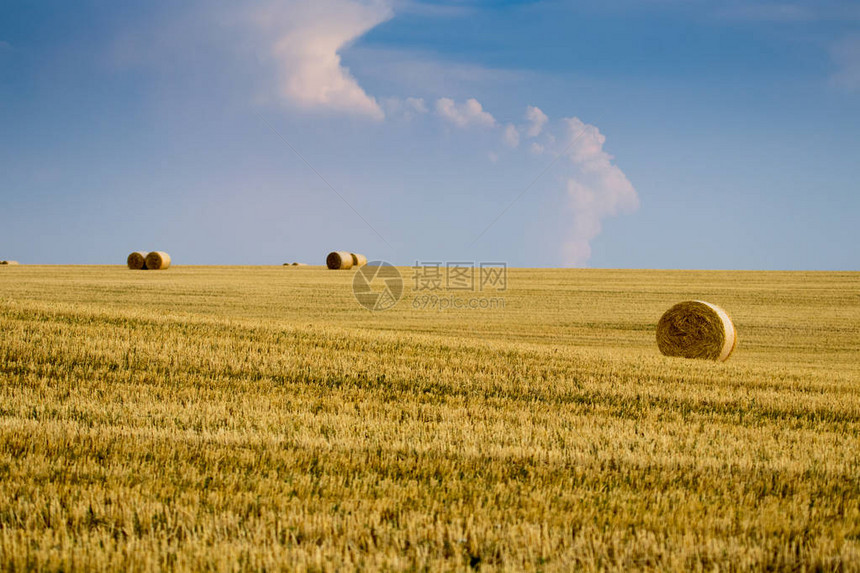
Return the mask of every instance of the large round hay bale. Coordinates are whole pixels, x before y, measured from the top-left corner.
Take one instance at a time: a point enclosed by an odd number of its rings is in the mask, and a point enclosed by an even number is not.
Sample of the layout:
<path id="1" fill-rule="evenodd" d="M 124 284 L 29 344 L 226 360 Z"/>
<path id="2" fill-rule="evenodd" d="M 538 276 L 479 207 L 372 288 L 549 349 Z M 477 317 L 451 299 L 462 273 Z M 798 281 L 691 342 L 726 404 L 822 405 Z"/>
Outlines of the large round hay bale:
<path id="1" fill-rule="evenodd" d="M 353 267 L 353 260 L 352 255 L 348 252 L 336 251 L 328 254 L 326 260 L 326 264 L 329 269 L 336 270 L 346 270 Z"/>
<path id="2" fill-rule="evenodd" d="M 367 265 L 367 257 L 361 254 L 355 253 L 350 253 L 353 263 L 353 267 L 361 267 Z"/>
<path id="3" fill-rule="evenodd" d="M 661 353 L 667 356 L 725 361 L 730 356 L 737 344 L 737 332 L 729 316 L 722 308 L 707 302 L 695 300 L 678 303 L 664 313 L 657 324 L 656 335 L 657 343 Z"/>
<path id="4" fill-rule="evenodd" d="M 127 256 L 127 265 L 129 269 L 134 270 L 147 270 L 146 262 L 147 252 L 133 252 Z"/>
<path id="5" fill-rule="evenodd" d="M 168 253 L 157 251 L 147 253 L 145 261 L 146 268 L 154 270 L 164 270 L 170 267 L 171 259 Z"/>

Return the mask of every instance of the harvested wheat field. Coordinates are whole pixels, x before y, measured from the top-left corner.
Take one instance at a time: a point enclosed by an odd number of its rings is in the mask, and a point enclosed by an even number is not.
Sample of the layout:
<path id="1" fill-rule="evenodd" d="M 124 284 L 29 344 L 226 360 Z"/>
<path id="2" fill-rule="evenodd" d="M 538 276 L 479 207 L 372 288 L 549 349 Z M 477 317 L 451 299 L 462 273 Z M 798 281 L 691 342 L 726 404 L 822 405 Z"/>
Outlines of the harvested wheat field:
<path id="1" fill-rule="evenodd" d="M 618 569 L 701 570 L 731 569 L 859 570 L 860 560 L 860 273 L 718 272 L 590 270 L 509 270 L 503 308 L 443 310 L 412 291 L 411 269 L 403 268 L 405 296 L 387 312 L 368 312 L 352 298 L 353 274 L 316 269 L 287 274 L 279 267 L 178 267 L 167 273 L 128 273 L 124 267 L 24 267 L 0 277 L 0 570 L 296 570 L 303 571 L 408 570 L 557 571 Z M 656 346 L 655 325 L 666 310 L 684 300 L 706 300 L 726 310 L 738 332 L 738 345 L 726 362 L 665 357 Z"/>

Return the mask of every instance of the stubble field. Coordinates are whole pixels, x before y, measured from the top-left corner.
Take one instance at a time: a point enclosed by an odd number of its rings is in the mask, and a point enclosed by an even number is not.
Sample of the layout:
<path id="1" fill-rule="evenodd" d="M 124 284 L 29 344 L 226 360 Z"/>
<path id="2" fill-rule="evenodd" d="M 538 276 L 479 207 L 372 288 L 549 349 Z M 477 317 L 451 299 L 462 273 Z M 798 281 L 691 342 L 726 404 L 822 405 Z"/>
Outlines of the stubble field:
<path id="1" fill-rule="evenodd" d="M 352 272 L 280 267 L 176 267 L 164 272 L 136 272 L 117 267 L 21 267 L 0 269 L 0 569 L 5 570 L 396 570 L 783 569 L 860 570 L 860 273 L 813 273 L 510 269 L 507 291 L 483 295 L 504 297 L 504 308 L 446 310 L 414 309 L 410 269 L 402 269 L 407 293 L 395 309 L 369 313 L 352 297 Z M 655 322 L 673 303 L 690 298 L 709 300 L 728 310 L 741 336 L 735 354 L 724 364 L 663 358 L 654 344 Z"/>

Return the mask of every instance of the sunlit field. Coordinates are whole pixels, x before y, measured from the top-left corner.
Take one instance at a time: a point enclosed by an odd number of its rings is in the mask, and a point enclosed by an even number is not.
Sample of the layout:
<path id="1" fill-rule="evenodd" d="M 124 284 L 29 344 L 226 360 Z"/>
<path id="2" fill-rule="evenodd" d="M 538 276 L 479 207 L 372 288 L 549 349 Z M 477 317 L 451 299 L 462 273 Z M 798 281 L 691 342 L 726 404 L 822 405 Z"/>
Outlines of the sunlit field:
<path id="1" fill-rule="evenodd" d="M 454 570 L 726 569 L 860 569 L 860 273 L 743 272 L 509 269 L 506 290 L 470 294 L 504 299 L 496 308 L 444 309 L 422 305 L 409 268 L 402 268 L 406 292 L 396 308 L 369 312 L 353 298 L 353 271 L 272 267 L 174 267 L 166 271 L 137 272 L 118 267 L 0 267 L 0 564 L 3 570 Z M 717 303 L 731 315 L 739 333 L 738 349 L 726 363 L 665 358 L 656 349 L 654 328 L 662 313 L 676 302 L 693 298 Z"/>

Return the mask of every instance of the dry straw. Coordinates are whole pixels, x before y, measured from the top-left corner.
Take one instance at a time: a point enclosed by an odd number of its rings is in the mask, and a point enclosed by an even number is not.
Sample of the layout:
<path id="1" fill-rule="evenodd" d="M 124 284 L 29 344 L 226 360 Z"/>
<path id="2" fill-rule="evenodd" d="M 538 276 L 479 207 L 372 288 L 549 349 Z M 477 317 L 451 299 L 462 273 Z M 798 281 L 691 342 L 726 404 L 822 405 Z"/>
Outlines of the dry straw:
<path id="1" fill-rule="evenodd" d="M 353 266 L 357 267 L 361 267 L 367 265 L 367 257 L 361 254 L 354 253 L 350 253 L 353 262 Z"/>
<path id="2" fill-rule="evenodd" d="M 127 265 L 129 269 L 134 270 L 147 270 L 146 262 L 147 252 L 133 252 L 128 255 L 127 261 Z"/>
<path id="3" fill-rule="evenodd" d="M 326 264 L 329 269 L 336 270 L 346 270 L 353 267 L 353 257 L 351 253 L 342 251 L 336 251 L 328 254 L 326 260 Z"/>
<path id="4" fill-rule="evenodd" d="M 737 332 L 728 314 L 721 308 L 713 304 L 702 301 L 684 301 L 675 305 L 663 314 L 658 323 L 656 331 L 657 344 L 662 354 L 667 356 L 704 359 L 723 361 L 727 360 L 737 345 Z"/>
<path id="5" fill-rule="evenodd" d="M 170 267 L 171 259 L 169 255 L 164 252 L 155 251 L 147 253 L 145 260 L 146 268 L 154 270 L 164 270 Z"/>

